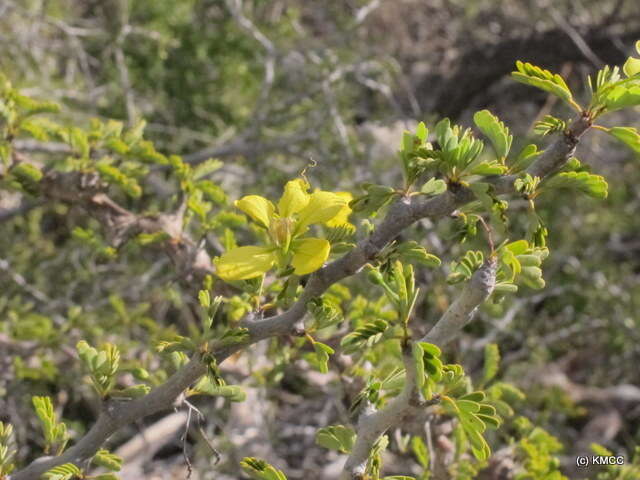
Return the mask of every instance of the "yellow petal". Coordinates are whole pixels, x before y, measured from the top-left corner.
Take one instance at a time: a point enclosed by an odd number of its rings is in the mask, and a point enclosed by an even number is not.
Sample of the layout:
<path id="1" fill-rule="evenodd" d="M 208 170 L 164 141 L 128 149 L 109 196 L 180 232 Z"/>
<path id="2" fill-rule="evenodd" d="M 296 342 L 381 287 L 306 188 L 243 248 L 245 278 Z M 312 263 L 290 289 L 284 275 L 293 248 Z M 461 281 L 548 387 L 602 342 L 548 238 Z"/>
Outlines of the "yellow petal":
<path id="1" fill-rule="evenodd" d="M 276 255 L 272 248 L 253 246 L 245 246 L 232 249 L 220 256 L 215 262 L 217 275 L 224 280 L 228 281 L 254 278 L 262 275 L 270 269 L 276 260 Z"/>
<path id="2" fill-rule="evenodd" d="M 274 216 L 275 208 L 271 202 L 265 198 L 257 195 L 248 195 L 235 202 L 235 206 L 251 217 L 252 219 L 266 227 L 269 227 L 271 218 Z"/>
<path id="3" fill-rule="evenodd" d="M 342 197 L 332 192 L 318 191 L 311 194 L 309 203 L 300 213 L 298 223 L 296 227 L 296 234 L 302 234 L 308 225 L 319 223 L 324 223 L 329 221 L 335 217 L 349 203 Z"/>
<path id="4" fill-rule="evenodd" d="M 291 263 L 294 268 L 294 273 L 298 275 L 304 275 L 315 271 L 321 267 L 328 257 L 330 249 L 330 245 L 328 241 L 324 239 L 314 238 L 308 238 L 296 241 L 292 249 L 294 253 Z"/>
<path id="5" fill-rule="evenodd" d="M 309 194 L 307 193 L 308 185 L 304 180 L 300 179 L 290 180 L 285 186 L 284 192 L 278 204 L 278 212 L 281 217 L 289 217 L 305 208 L 309 202 Z"/>
<path id="6" fill-rule="evenodd" d="M 349 202 L 354 198 L 349 192 L 336 192 L 336 195 L 344 199 L 346 203 L 341 208 L 335 217 L 325 223 L 330 227 L 336 227 L 347 224 L 351 225 L 348 220 L 349 215 L 353 212 L 349 206 Z"/>

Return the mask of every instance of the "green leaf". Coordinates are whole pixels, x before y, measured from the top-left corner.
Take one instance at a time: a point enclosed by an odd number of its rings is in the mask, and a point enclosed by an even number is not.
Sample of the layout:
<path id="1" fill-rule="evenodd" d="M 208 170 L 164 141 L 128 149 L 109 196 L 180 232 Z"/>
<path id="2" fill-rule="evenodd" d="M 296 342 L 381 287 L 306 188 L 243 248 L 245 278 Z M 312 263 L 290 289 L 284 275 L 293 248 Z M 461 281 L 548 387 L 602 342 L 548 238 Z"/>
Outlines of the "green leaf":
<path id="1" fill-rule="evenodd" d="M 425 377 L 424 351 L 422 347 L 421 342 L 415 342 L 412 347 L 412 354 L 413 362 L 415 366 L 416 374 L 416 385 L 419 390 L 424 386 L 426 378 Z"/>
<path id="2" fill-rule="evenodd" d="M 249 332 L 247 328 L 239 327 L 235 328 L 232 328 L 224 332 L 222 336 L 216 340 L 213 346 L 217 349 L 225 348 L 229 346 L 243 343 L 248 340 L 249 336 Z"/>
<path id="3" fill-rule="evenodd" d="M 496 416 L 496 408 L 490 404 L 486 403 L 481 403 L 480 405 L 480 409 L 477 415 Z"/>
<path id="4" fill-rule="evenodd" d="M 609 450 L 601 445 L 595 443 L 591 443 L 590 446 L 591 451 L 597 455 L 601 456 L 605 456 L 608 457 L 613 455 L 613 453 Z"/>
<path id="5" fill-rule="evenodd" d="M 414 140 L 413 136 L 411 132 L 405 131 L 403 134 L 402 138 L 401 151 L 406 154 L 409 153 L 413 152 L 415 146 L 414 144 Z"/>
<path id="6" fill-rule="evenodd" d="M 509 169 L 510 173 L 515 174 L 527 169 L 533 162 L 542 152 L 538 152 L 536 144 L 529 144 L 519 153 L 515 161 L 511 165 Z"/>
<path id="7" fill-rule="evenodd" d="M 20 162 L 10 170 L 11 175 L 13 176 L 24 191 L 32 195 L 36 195 L 38 192 L 39 183 L 43 176 L 43 175 L 39 168 L 29 163 L 24 162 Z"/>
<path id="8" fill-rule="evenodd" d="M 210 294 L 208 290 L 200 290 L 198 294 L 199 303 L 203 308 L 207 309 L 210 307 L 211 303 L 211 298 Z"/>
<path id="9" fill-rule="evenodd" d="M 528 251 L 530 249 L 529 244 L 526 240 L 521 239 L 508 244 L 503 247 L 507 249 L 511 252 L 516 256 L 521 255 Z"/>
<path id="10" fill-rule="evenodd" d="M 29 97 L 17 93 L 12 96 L 16 106 L 17 106 L 22 110 L 21 114 L 22 118 L 43 113 L 58 113 L 60 109 L 59 105 L 53 102 L 47 101 L 39 101 Z"/>
<path id="11" fill-rule="evenodd" d="M 245 457 L 240 464 L 242 469 L 254 480 L 287 480 L 283 472 L 272 466 L 263 460 L 253 457 Z"/>
<path id="12" fill-rule="evenodd" d="M 85 341 L 81 341 L 75 346 L 81 359 L 90 373 L 92 382 L 97 392 L 103 397 L 109 394 L 114 384 L 119 365 L 120 355 L 118 348 L 114 344 L 106 343 L 103 348 L 99 351 L 89 345 Z"/>
<path id="13" fill-rule="evenodd" d="M 480 402 L 484 400 L 485 396 L 484 392 L 480 391 L 475 391 L 470 393 L 469 393 L 459 397 L 459 400 L 467 400 L 475 402 Z"/>
<path id="14" fill-rule="evenodd" d="M 86 341 L 82 340 L 77 343 L 76 348 L 79 356 L 84 363 L 88 366 L 92 364 L 94 359 L 97 355 L 97 350 L 89 345 Z"/>
<path id="15" fill-rule="evenodd" d="M 461 412 L 470 413 L 478 413 L 480 409 L 480 405 L 476 402 L 470 400 L 458 399 L 456 403 Z"/>
<path id="16" fill-rule="evenodd" d="M 126 398 L 131 399 L 138 398 L 142 397 L 150 392 L 151 388 L 147 385 L 142 384 L 138 384 L 122 389 L 115 389 L 110 391 L 110 395 L 115 398 Z"/>
<path id="17" fill-rule="evenodd" d="M 209 159 L 193 167 L 193 179 L 198 180 L 211 174 L 219 169 L 223 166 L 223 162 L 217 159 Z"/>
<path id="18" fill-rule="evenodd" d="M 400 259 L 407 262 L 412 263 L 416 262 L 426 267 L 433 268 L 439 267 L 442 261 L 436 256 L 427 252 L 426 249 L 414 241 L 408 241 L 402 243 L 396 247 L 396 251 L 399 255 Z"/>
<path id="19" fill-rule="evenodd" d="M 447 283 L 454 284 L 470 279 L 474 272 L 481 266 L 484 261 L 484 257 L 481 251 L 473 251 L 471 250 L 466 252 L 464 256 L 457 261 L 451 263 L 450 272 L 447 278 Z"/>
<path id="20" fill-rule="evenodd" d="M 518 286 L 512 283 L 508 282 L 500 282 L 495 285 L 493 292 L 496 294 L 501 294 L 514 293 L 518 291 Z"/>
<path id="21" fill-rule="evenodd" d="M 361 212 L 366 215 L 375 215 L 377 211 L 389 203 L 398 193 L 392 188 L 387 186 L 371 184 L 363 184 L 364 191 L 365 189 L 367 193 L 365 195 L 358 197 L 351 201 L 349 205 L 354 212 Z"/>
<path id="22" fill-rule="evenodd" d="M 88 137 L 86 133 L 82 130 L 78 128 L 71 127 L 69 131 L 69 143 L 73 150 L 77 153 L 79 157 L 84 158 L 88 158 L 90 153 L 90 147 Z"/>
<path id="23" fill-rule="evenodd" d="M 637 154 L 640 154 L 640 134 L 635 128 L 629 127 L 613 127 L 607 130 L 607 134 L 608 133 L 617 139 L 621 141 Z"/>
<path id="24" fill-rule="evenodd" d="M 500 400 L 492 400 L 492 403 L 495 407 L 498 413 L 503 417 L 509 417 L 513 415 L 514 415 L 514 411 L 508 403 L 504 401 Z"/>
<path id="25" fill-rule="evenodd" d="M 477 164 L 470 168 L 469 173 L 473 175 L 480 175 L 484 176 L 497 175 L 501 175 L 505 173 L 509 168 L 496 160 L 491 161 L 484 161 Z"/>
<path id="26" fill-rule="evenodd" d="M 32 404 L 41 423 L 45 439 L 45 453 L 54 452 L 57 456 L 62 452 L 68 440 L 67 428 L 65 424 L 57 421 L 50 397 L 38 396 L 32 398 Z"/>
<path id="27" fill-rule="evenodd" d="M 442 379 L 443 371 L 443 364 L 440 359 L 441 351 L 437 346 L 426 342 L 415 342 L 413 348 L 413 356 L 416 366 L 418 387 L 421 388 L 424 384 L 426 376 L 436 382 L 440 381 Z M 422 367 L 420 364 L 420 359 L 422 362 Z"/>
<path id="28" fill-rule="evenodd" d="M 423 143 L 426 141 L 428 135 L 428 131 L 424 122 L 420 122 L 416 128 L 415 136 Z"/>
<path id="29" fill-rule="evenodd" d="M 152 142 L 144 140 L 140 140 L 131 147 L 129 155 L 141 161 L 151 163 L 165 165 L 169 163 L 169 159 L 167 157 L 156 151 Z M 181 170 L 176 165 L 179 161 L 174 163 L 174 170 Z M 176 155 L 174 159 L 180 159 Z"/>
<path id="30" fill-rule="evenodd" d="M 342 311 L 330 301 L 321 297 L 317 297 L 307 303 L 307 308 L 313 317 L 314 319 L 314 325 L 316 329 L 322 329 L 340 322 L 343 320 Z"/>
<path id="31" fill-rule="evenodd" d="M 484 383 L 488 382 L 494 378 L 498 372 L 500 360 L 500 354 L 499 350 L 498 345 L 494 343 L 490 343 L 485 346 L 484 353 L 484 360 L 483 381 Z"/>
<path id="32" fill-rule="evenodd" d="M 340 345 L 345 354 L 349 354 L 354 353 L 364 346 L 370 347 L 381 339 L 382 335 L 388 327 L 388 323 L 383 320 L 374 320 L 374 321 L 366 323 L 345 336 L 341 341 Z"/>
<path id="33" fill-rule="evenodd" d="M 210 180 L 202 180 L 195 183 L 195 188 L 201 191 L 204 197 L 209 201 L 213 202 L 217 204 L 224 204 L 227 198 L 225 192 L 221 187 Z"/>
<path id="34" fill-rule="evenodd" d="M 543 119 L 537 122 L 534 127 L 534 133 L 544 136 L 557 132 L 564 132 L 567 128 L 567 122 L 553 116 L 549 115 L 545 115 Z"/>
<path id="35" fill-rule="evenodd" d="M 443 118 L 436 124 L 435 129 L 435 134 L 441 149 L 445 151 L 450 150 L 456 147 L 458 143 L 458 138 L 454 133 L 448 118 Z"/>
<path id="36" fill-rule="evenodd" d="M 445 181 L 441 179 L 431 178 L 421 187 L 420 193 L 427 195 L 438 195 L 444 193 L 447 189 L 447 185 Z"/>
<path id="37" fill-rule="evenodd" d="M 329 346 L 323 343 L 314 341 L 313 346 L 315 354 L 317 361 L 314 366 L 316 366 L 321 373 L 328 373 L 328 361 L 331 354 L 335 353 L 333 349 Z"/>
<path id="38" fill-rule="evenodd" d="M 516 81 L 536 87 L 553 94 L 557 96 L 574 108 L 574 104 L 572 94 L 562 77 L 549 71 L 533 65 L 530 63 L 524 63 L 517 60 L 516 65 L 517 71 L 512 72 L 512 76 Z"/>
<path id="39" fill-rule="evenodd" d="M 498 429 L 502 423 L 499 418 L 495 416 L 491 416 L 478 413 L 476 416 L 484 423 L 487 428 L 496 429 Z"/>
<path id="40" fill-rule="evenodd" d="M 91 461 L 95 465 L 100 466 L 112 471 L 120 471 L 122 464 L 123 459 L 105 449 L 100 449 L 94 456 Z"/>
<path id="41" fill-rule="evenodd" d="M 411 447 L 414 454 L 420 465 L 426 470 L 429 466 L 429 453 L 427 448 L 424 442 L 421 438 L 417 436 L 413 436 L 411 440 Z"/>
<path id="42" fill-rule="evenodd" d="M 460 412 L 455 401 L 451 398 L 445 395 L 443 395 L 441 399 L 441 405 L 442 407 L 445 411 L 446 412 L 451 415 L 457 416 L 461 413 Z"/>
<path id="43" fill-rule="evenodd" d="M 55 467 L 49 470 L 41 476 L 46 480 L 71 480 L 75 478 L 80 478 L 82 474 L 82 470 L 75 465 L 71 463 L 66 463 Z"/>
<path id="44" fill-rule="evenodd" d="M 32 403 L 35 409 L 36 414 L 42 423 L 45 430 L 51 430 L 55 424 L 55 416 L 52 402 L 50 397 L 34 396 L 32 399 Z"/>
<path id="45" fill-rule="evenodd" d="M 472 451 L 477 460 L 483 461 L 488 459 L 491 453 L 490 447 L 488 445 L 486 441 L 480 433 L 474 430 L 464 430 L 471 443 L 472 447 Z"/>
<path id="46" fill-rule="evenodd" d="M 246 394 L 242 388 L 238 386 L 226 385 L 218 385 L 214 384 L 209 375 L 205 375 L 197 383 L 188 393 L 192 395 L 199 394 L 205 394 L 213 396 L 219 396 L 227 399 L 232 402 L 242 402 L 246 400 Z"/>
<path id="47" fill-rule="evenodd" d="M 607 197 L 608 193 L 608 185 L 604 177 L 584 171 L 580 172 L 562 172 L 554 176 L 543 185 L 548 188 L 571 188 L 576 189 L 594 198 L 603 199 Z"/>
<path id="48" fill-rule="evenodd" d="M 122 133 L 124 126 L 123 122 L 115 120 L 109 119 L 104 126 L 104 138 L 120 137 Z"/>
<path id="49" fill-rule="evenodd" d="M 123 136 L 123 140 L 129 145 L 134 144 L 141 140 L 146 126 L 146 121 L 143 119 L 139 119 L 134 126 L 129 129 L 125 132 Z"/>
<path id="50" fill-rule="evenodd" d="M 96 167 L 101 176 L 107 181 L 120 187 L 125 193 L 131 197 L 136 198 L 140 197 L 142 193 L 142 189 L 135 178 L 128 176 L 117 168 L 103 160 Z"/>
<path id="51" fill-rule="evenodd" d="M 20 131 L 28 134 L 35 139 L 41 141 L 45 142 L 50 140 L 50 129 L 46 127 L 48 124 L 37 118 L 35 119 L 23 120 L 20 124 Z"/>
<path id="52" fill-rule="evenodd" d="M 115 153 L 122 155 L 126 155 L 129 151 L 129 145 L 120 139 L 121 138 L 113 137 L 104 142 L 104 147 L 109 150 Z"/>
<path id="53" fill-rule="evenodd" d="M 495 116 L 488 110 L 482 110 L 474 114 L 473 120 L 476 125 L 484 135 L 488 137 L 499 159 L 504 159 L 509 153 L 513 137 L 513 136 L 509 134 L 509 129 Z"/>
<path id="54" fill-rule="evenodd" d="M 149 372 L 145 369 L 141 367 L 136 367 L 131 370 L 131 373 L 136 379 L 141 380 L 147 380 L 151 377 L 150 376 Z"/>
<path id="55" fill-rule="evenodd" d="M 633 57 L 629 57 L 623 66 L 623 70 L 627 77 L 631 77 L 640 73 L 640 59 Z"/>
<path id="56" fill-rule="evenodd" d="M 498 382 L 493 384 L 490 388 L 491 393 L 492 397 L 500 399 L 504 399 L 511 403 L 524 400 L 525 396 L 523 392 L 513 384 L 502 382 Z"/>
<path id="57" fill-rule="evenodd" d="M 350 428 L 340 425 L 335 425 L 319 429 L 316 435 L 316 443 L 319 445 L 331 450 L 336 450 L 344 454 L 351 452 L 356 439 L 356 433 Z"/>
<path id="58" fill-rule="evenodd" d="M 640 85 L 634 84 L 629 85 L 625 84 L 619 84 L 606 91 L 602 96 L 600 100 L 606 111 L 610 112 L 634 106 L 640 105 Z"/>
<path id="59" fill-rule="evenodd" d="M 441 351 L 439 347 L 433 344 L 425 342 L 418 342 L 425 353 L 435 357 L 440 357 L 441 355 Z"/>

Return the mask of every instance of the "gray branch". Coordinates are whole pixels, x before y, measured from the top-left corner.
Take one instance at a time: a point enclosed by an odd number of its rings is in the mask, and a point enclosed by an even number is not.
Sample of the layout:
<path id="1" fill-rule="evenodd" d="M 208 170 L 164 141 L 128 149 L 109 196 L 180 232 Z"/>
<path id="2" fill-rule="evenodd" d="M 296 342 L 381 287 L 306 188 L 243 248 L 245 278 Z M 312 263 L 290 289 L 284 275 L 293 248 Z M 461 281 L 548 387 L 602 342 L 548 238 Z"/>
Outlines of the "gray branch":
<path id="1" fill-rule="evenodd" d="M 497 262 L 495 257 L 490 257 L 485 262 L 473 275 L 458 298 L 454 301 L 441 318 L 423 338 L 422 341 L 428 342 L 436 345 L 443 346 L 450 342 L 472 319 L 477 309 L 490 295 L 494 288 Z"/>

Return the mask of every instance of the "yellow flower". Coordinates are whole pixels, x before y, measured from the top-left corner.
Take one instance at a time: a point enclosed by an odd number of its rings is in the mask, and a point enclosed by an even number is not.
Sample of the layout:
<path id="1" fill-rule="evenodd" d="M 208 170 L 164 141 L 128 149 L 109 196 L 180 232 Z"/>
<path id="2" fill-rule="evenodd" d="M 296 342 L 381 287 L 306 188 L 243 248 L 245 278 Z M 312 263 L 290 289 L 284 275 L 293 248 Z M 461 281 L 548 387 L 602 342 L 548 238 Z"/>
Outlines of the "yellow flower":
<path id="1" fill-rule="evenodd" d="M 264 247 L 250 246 L 234 248 L 225 253 L 215 261 L 218 276 L 227 281 L 247 279 L 259 277 L 276 265 L 280 267 L 291 265 L 296 275 L 304 275 L 319 269 L 329 256 L 330 246 L 328 240 L 317 238 L 300 238 L 308 229 L 309 225 L 321 223 L 334 227 L 348 223 L 348 217 L 351 212 L 348 204 L 352 197 L 348 192 L 335 193 L 324 191 L 308 193 L 309 185 L 302 178 L 287 182 L 277 207 L 267 199 L 257 195 L 246 196 L 235 202 L 235 206 L 267 230 L 270 244 Z"/>

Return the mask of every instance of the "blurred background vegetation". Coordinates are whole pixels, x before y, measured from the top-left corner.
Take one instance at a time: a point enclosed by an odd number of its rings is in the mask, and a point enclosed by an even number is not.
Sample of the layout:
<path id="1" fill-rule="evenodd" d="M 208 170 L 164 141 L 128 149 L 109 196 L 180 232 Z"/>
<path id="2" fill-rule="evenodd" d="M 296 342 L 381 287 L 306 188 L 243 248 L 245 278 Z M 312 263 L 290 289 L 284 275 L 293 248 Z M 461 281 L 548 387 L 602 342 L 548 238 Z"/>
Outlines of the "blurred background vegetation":
<path id="1" fill-rule="evenodd" d="M 322 189 L 356 191 L 363 181 L 392 184 L 400 177 L 394 156 L 403 130 L 424 119 L 430 126 L 442 115 L 468 125 L 474 111 L 487 107 L 520 135 L 533 137 L 532 124 L 550 111 L 568 119 L 569 112 L 543 93 L 508 80 L 516 58 L 562 73 L 576 92 L 585 92 L 584 79 L 604 64 L 622 64 L 640 35 L 640 10 L 635 0 L 329 0 L 321 3 L 298 0 L 0 0 L 0 70 L 28 95 L 60 102 L 67 120 L 80 124 L 93 117 L 120 119 L 131 125 L 141 116 L 148 120 L 146 134 L 164 154 L 176 153 L 195 164 L 213 156 L 225 162 L 212 176 L 233 200 L 249 192 L 278 196 L 282 183 L 313 163 L 306 175 Z M 517 297 L 486 308 L 448 355 L 472 372 L 480 368 L 484 345 L 499 343 L 503 360 L 500 377 L 518 385 L 528 397 L 515 410 L 556 437 L 565 447 L 557 454 L 568 478 L 594 477 L 596 472 L 574 471 L 574 458 L 595 441 L 629 458 L 640 438 L 640 220 L 639 159 L 600 136 L 590 135 L 578 150 L 578 157 L 608 179 L 610 196 L 602 202 L 569 195 L 543 199 L 538 207 L 550 230 L 551 255 L 545 266 L 546 290 L 520 292 Z M 109 260 L 73 235 L 74 228 L 92 226 L 81 211 L 2 192 L 0 196 L 0 418 L 14 423 L 22 461 L 40 454 L 29 396 L 50 394 L 77 436 L 87 429 L 98 406 L 89 400 L 73 347 L 79 339 L 117 342 L 126 358 L 142 358 L 152 371 L 156 359 L 147 345 L 170 331 L 186 331 L 194 321 L 193 300 L 164 257 L 128 247 Z M 200 478 L 238 478 L 237 461 L 245 455 L 262 456 L 286 471 L 290 479 L 330 478 L 342 460 L 313 444 L 313 430 L 342 417 L 354 387 L 339 374 L 349 366 L 337 364 L 327 376 L 312 375 L 306 363 L 277 351 L 275 341 L 259 345 L 245 357 L 225 364 L 222 371 L 249 391 L 246 404 L 199 403 L 208 420 L 204 426 L 225 456 L 215 471 L 201 439 L 193 436 L 194 460 Z M 131 478 L 179 478 L 184 472 L 178 431 L 174 427 L 165 443 L 150 451 Z M 444 272 L 420 272 L 425 294 L 419 307 L 427 325 L 446 307 L 454 292 L 443 286 Z M 419 238 L 446 261 L 460 253 L 451 244 L 455 223 L 447 220 L 435 226 L 424 220 L 406 237 Z M 146 210 L 163 209 L 175 192 L 160 172 L 146 178 L 154 195 L 141 199 Z M 55 145 L 25 142 L 21 147 L 38 157 L 55 153 Z M 154 417 L 119 434 L 112 443 L 116 446 L 159 418 Z M 610 118 L 615 125 L 638 125 L 638 111 Z M 403 454 L 392 446 L 388 465 L 402 465 Z M 367 293 L 367 285 L 351 280 L 352 293 Z M 210 252 L 220 254 L 220 242 L 208 237 Z M 497 443 L 509 448 L 509 428 Z M 496 467 L 485 478 L 499 478 Z M 526 210 L 515 201 L 511 211 Z"/>

